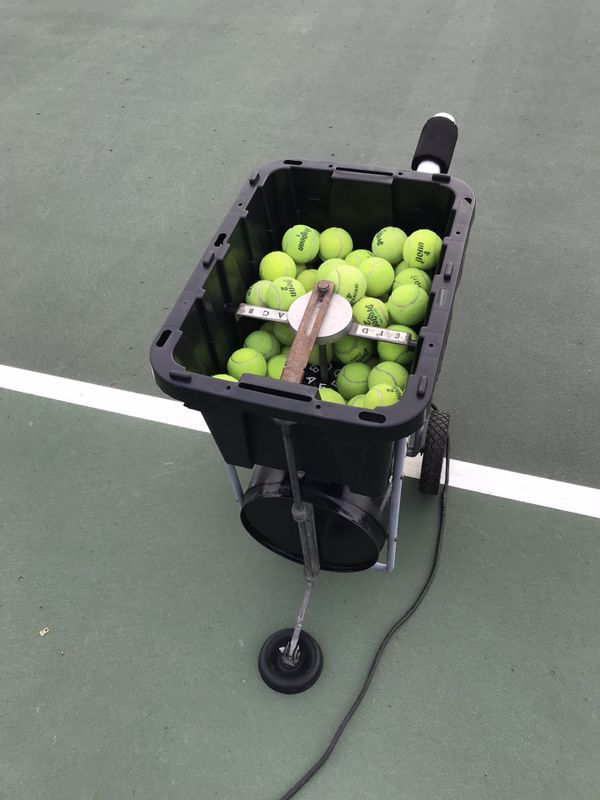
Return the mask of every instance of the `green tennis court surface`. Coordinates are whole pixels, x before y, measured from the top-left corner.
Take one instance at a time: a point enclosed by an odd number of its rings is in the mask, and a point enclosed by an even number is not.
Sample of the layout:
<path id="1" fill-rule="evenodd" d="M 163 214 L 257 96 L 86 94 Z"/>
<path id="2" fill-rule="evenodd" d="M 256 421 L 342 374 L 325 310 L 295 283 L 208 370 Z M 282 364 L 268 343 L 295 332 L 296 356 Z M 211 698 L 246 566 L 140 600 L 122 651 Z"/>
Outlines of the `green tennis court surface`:
<path id="1" fill-rule="evenodd" d="M 600 487 L 597 346 L 599 279 L 595 260 L 599 111 L 596 105 L 599 7 L 588 0 L 569 6 L 453 2 L 430 8 L 418 3 L 263 5 L 176 2 L 24 3 L 0 3 L 2 267 L 0 364 L 38 372 L 42 395 L 45 373 L 157 396 L 146 357 L 150 342 L 242 182 L 256 166 L 276 158 L 326 158 L 399 168 L 408 165 L 422 121 L 441 109 L 456 115 L 460 135 L 452 172 L 473 187 L 479 204 L 435 401 L 451 414 L 452 456 L 459 460 L 591 487 Z M 305 625 L 324 647 L 325 667 L 318 683 L 303 695 L 288 697 L 269 692 L 256 673 L 257 651 L 268 634 L 292 623 L 302 593 L 301 569 L 259 547 L 242 529 L 218 452 L 209 434 L 6 390 L 0 394 L 0 637 L 0 797 L 9 800 L 84 800 L 233 798 L 277 800 L 319 755 L 354 697 L 383 632 L 413 600 L 429 568 L 438 515 L 437 501 L 418 494 L 416 480 L 406 480 L 395 573 L 320 576 Z M 597 516 L 583 516 L 451 488 L 441 567 L 424 605 L 390 645 L 366 699 L 327 765 L 297 797 L 427 800 L 596 800 L 600 783 L 598 586 L 600 527 Z"/>

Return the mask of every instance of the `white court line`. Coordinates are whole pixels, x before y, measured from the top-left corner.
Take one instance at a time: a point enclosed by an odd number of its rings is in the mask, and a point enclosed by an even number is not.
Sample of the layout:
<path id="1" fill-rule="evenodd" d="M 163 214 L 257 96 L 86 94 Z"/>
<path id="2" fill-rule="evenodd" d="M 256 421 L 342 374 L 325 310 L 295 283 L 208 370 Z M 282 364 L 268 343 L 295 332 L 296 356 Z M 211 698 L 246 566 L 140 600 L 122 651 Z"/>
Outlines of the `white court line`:
<path id="1" fill-rule="evenodd" d="M 452 459 L 450 463 L 450 486 L 497 497 L 596 518 L 600 518 L 600 489 L 563 482 Z M 419 478 L 422 456 L 406 460 L 405 476 Z"/>
<path id="2" fill-rule="evenodd" d="M 210 432 L 200 412 L 192 411 L 175 401 L 11 367 L 0 365 L 0 388 L 83 406 L 202 432 Z M 600 489 L 582 486 L 451 459 L 450 483 L 452 487 L 600 519 Z M 421 458 L 407 459 L 405 475 L 414 478 L 420 475 Z"/>
<path id="3" fill-rule="evenodd" d="M 201 414 L 186 408 L 182 404 L 166 398 L 161 398 L 21 369 L 0 365 L 0 387 L 27 394 L 65 402 L 77 405 L 203 432 L 209 432 L 208 427 Z"/>

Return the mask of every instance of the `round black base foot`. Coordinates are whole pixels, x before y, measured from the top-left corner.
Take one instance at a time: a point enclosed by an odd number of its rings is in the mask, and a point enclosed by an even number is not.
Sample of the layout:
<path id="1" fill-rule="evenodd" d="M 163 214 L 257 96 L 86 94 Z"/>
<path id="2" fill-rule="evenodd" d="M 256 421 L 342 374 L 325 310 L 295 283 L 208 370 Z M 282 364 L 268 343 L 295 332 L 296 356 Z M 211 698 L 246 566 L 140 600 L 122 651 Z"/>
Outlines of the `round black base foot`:
<path id="1" fill-rule="evenodd" d="M 300 653 L 296 666 L 289 667 L 283 662 L 281 648 L 285 648 L 290 642 L 293 632 L 293 628 L 287 628 L 279 631 L 271 635 L 264 643 L 259 654 L 258 663 L 259 672 L 263 681 L 272 689 L 283 694 L 294 694 L 302 692 L 312 687 L 321 674 L 323 663 L 323 658 L 321 650 L 315 639 L 304 631 L 301 632 L 298 645 Z"/>

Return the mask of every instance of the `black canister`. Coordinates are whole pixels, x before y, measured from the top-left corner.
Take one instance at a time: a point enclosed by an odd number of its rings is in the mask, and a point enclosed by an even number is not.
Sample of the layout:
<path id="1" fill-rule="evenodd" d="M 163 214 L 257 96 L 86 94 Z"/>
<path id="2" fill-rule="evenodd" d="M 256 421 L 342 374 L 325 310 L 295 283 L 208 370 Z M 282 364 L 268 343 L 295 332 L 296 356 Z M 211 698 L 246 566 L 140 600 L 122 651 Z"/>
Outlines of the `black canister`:
<path id="1" fill-rule="evenodd" d="M 390 490 L 380 497 L 372 497 L 351 492 L 348 487 L 337 484 L 317 482 L 303 476 L 300 482 L 303 500 L 313 505 L 321 569 L 339 572 L 353 572 L 370 568 L 378 559 L 387 537 Z M 250 483 L 244 495 L 241 512 L 241 521 L 248 532 L 259 542 L 272 551 L 298 563 L 303 562 L 300 540 L 297 525 L 292 516 L 293 497 L 288 472 L 257 465 L 253 471 Z"/>

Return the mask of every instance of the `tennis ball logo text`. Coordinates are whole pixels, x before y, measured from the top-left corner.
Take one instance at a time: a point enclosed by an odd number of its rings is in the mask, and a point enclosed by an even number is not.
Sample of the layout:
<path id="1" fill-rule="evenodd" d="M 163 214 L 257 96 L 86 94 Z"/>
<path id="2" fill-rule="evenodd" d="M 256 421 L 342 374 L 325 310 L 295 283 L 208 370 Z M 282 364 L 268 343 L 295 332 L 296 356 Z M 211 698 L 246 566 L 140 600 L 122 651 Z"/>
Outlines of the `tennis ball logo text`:
<path id="1" fill-rule="evenodd" d="M 299 237 L 298 248 L 299 251 L 303 251 L 305 244 L 309 234 L 309 230 L 305 229 L 300 233 Z"/>
<path id="2" fill-rule="evenodd" d="M 379 315 L 375 308 L 373 304 L 366 304 L 365 309 L 367 310 L 366 319 L 367 323 L 373 326 L 377 326 L 379 322 Z"/>
<path id="3" fill-rule="evenodd" d="M 424 242 L 419 241 L 415 258 L 416 261 L 422 264 L 425 263 L 423 257 L 424 255 L 429 256 L 431 252 L 424 249 Z"/>

